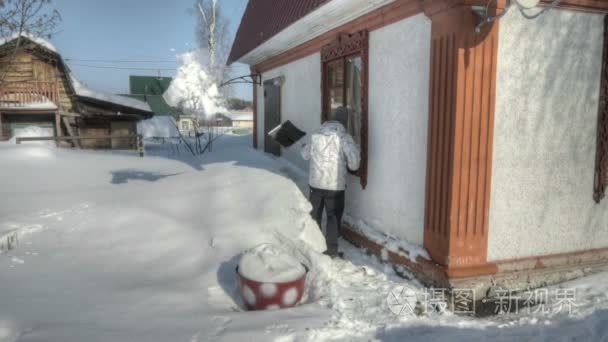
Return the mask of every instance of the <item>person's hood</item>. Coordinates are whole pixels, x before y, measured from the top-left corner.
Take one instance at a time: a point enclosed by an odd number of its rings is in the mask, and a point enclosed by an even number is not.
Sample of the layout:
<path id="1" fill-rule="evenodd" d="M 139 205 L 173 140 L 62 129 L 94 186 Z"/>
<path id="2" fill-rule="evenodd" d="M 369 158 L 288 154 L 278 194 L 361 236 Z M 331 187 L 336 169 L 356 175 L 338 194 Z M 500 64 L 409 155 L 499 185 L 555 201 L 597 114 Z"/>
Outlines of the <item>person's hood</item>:
<path id="1" fill-rule="evenodd" d="M 341 133 L 345 133 L 345 128 L 341 123 L 336 121 L 330 120 L 331 121 L 326 121 L 321 127 L 319 131 L 319 133 L 326 135 L 338 133 L 343 134 Z"/>

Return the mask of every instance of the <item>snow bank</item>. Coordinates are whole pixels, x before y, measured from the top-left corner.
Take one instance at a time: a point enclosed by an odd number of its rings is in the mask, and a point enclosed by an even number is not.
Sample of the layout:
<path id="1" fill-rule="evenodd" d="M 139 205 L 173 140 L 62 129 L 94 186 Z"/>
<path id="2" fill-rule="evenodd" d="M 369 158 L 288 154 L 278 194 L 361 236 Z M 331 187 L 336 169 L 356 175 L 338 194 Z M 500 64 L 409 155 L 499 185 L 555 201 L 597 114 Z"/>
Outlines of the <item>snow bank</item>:
<path id="1" fill-rule="evenodd" d="M 54 136 L 53 128 L 47 128 L 35 126 L 27 126 L 23 128 L 15 129 L 12 138 L 8 140 L 9 143 L 16 144 L 16 139 L 24 137 L 50 137 Z M 52 140 L 48 140 L 44 141 L 34 141 L 22 142 L 22 144 L 34 145 L 38 145 L 51 147 L 55 147 L 55 142 Z"/>
<path id="2" fill-rule="evenodd" d="M 239 273 L 246 278 L 256 281 L 263 282 L 288 282 L 296 280 L 302 277 L 307 272 L 300 261 L 284 249 L 279 246 L 271 244 L 263 244 L 246 251 L 243 255 L 239 264 Z"/>
<path id="3" fill-rule="evenodd" d="M 179 133 L 176 127 L 176 123 L 174 118 L 170 116 L 154 116 L 152 118 L 138 122 L 137 127 L 138 133 L 146 137 L 162 137 L 166 138 L 179 136 Z"/>

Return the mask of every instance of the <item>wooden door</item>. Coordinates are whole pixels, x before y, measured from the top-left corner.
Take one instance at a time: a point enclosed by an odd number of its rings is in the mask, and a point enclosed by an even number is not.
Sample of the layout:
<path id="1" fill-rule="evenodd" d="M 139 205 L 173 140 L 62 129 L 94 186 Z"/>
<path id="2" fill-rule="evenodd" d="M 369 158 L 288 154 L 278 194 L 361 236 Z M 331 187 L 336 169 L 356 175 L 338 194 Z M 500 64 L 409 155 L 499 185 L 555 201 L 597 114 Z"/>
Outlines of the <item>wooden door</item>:
<path id="1" fill-rule="evenodd" d="M 281 155 L 281 151 L 280 144 L 270 137 L 266 134 L 281 123 L 281 101 L 280 97 L 281 93 L 280 86 L 275 84 L 274 80 L 270 80 L 265 82 L 264 83 L 264 151 L 279 156 Z"/>

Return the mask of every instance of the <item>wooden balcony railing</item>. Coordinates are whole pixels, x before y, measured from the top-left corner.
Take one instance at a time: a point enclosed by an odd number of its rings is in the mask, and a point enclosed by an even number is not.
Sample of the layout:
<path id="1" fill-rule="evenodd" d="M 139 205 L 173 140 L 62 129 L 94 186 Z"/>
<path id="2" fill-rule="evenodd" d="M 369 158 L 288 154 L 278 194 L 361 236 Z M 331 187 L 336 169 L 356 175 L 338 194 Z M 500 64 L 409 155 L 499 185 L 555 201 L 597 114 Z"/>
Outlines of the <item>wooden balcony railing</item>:
<path id="1" fill-rule="evenodd" d="M 11 82 L 0 85 L 0 108 L 33 108 L 46 109 L 54 107 L 58 107 L 59 99 L 57 82 L 29 81 L 24 82 Z"/>

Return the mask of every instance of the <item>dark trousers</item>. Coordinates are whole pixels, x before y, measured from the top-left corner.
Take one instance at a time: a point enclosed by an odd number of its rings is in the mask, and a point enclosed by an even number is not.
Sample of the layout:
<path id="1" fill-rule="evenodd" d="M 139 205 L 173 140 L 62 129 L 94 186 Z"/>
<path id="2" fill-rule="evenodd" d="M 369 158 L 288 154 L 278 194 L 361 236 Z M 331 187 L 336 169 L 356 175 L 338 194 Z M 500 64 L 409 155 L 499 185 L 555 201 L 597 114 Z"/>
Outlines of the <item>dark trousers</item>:
<path id="1" fill-rule="evenodd" d="M 338 251 L 338 238 L 340 234 L 341 224 L 345 202 L 345 190 L 338 191 L 319 189 L 310 187 L 310 194 L 309 198 L 313 208 L 311 212 L 311 216 L 318 224 L 321 229 L 321 225 L 323 210 L 325 209 L 327 221 L 326 224 L 325 235 L 329 254 L 336 254 Z"/>

